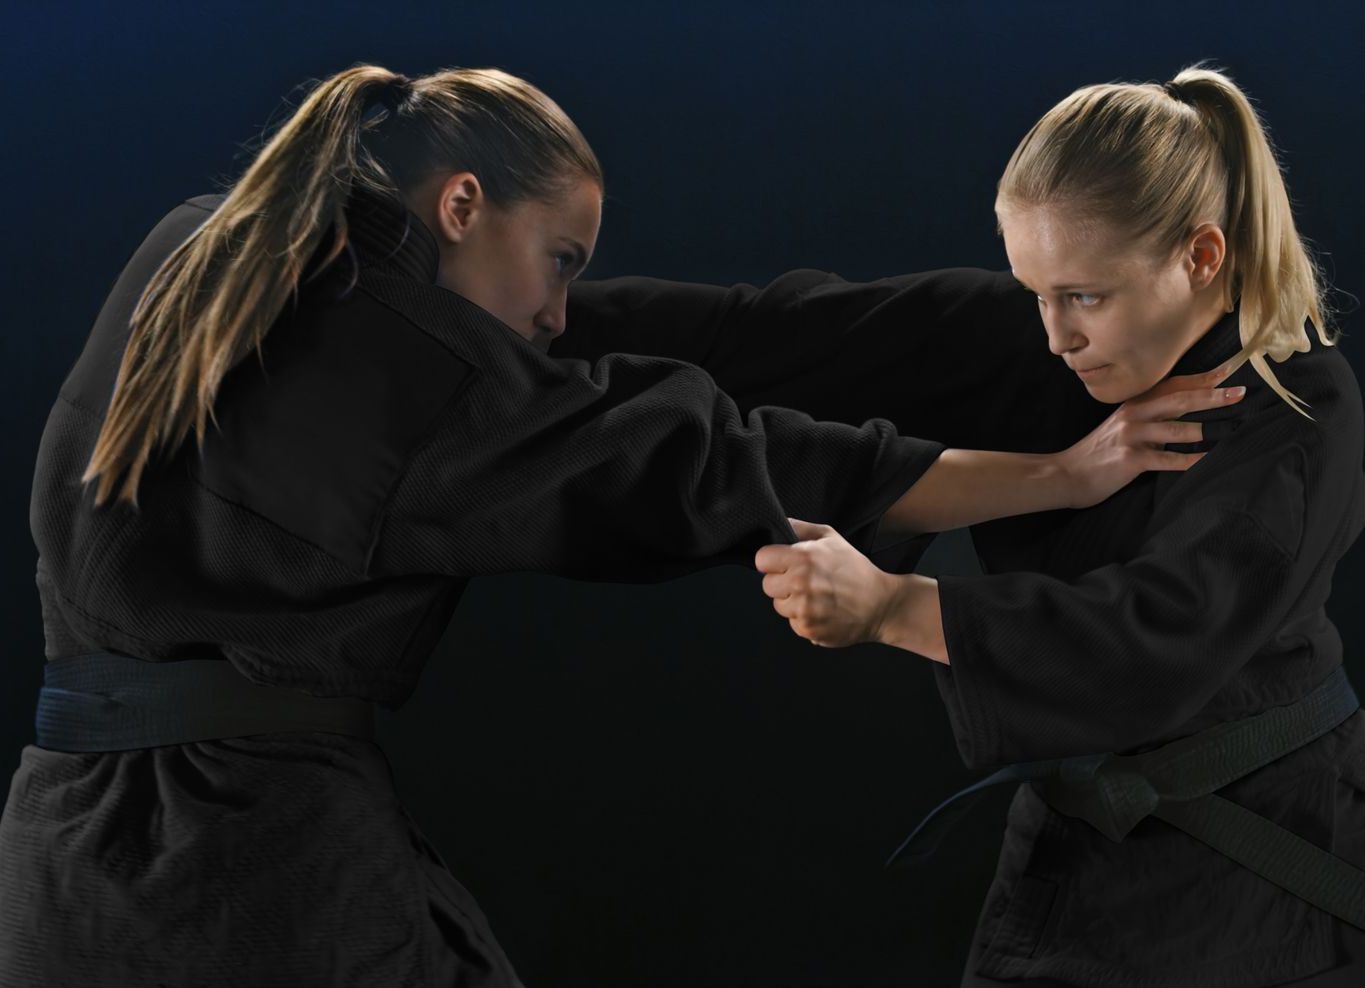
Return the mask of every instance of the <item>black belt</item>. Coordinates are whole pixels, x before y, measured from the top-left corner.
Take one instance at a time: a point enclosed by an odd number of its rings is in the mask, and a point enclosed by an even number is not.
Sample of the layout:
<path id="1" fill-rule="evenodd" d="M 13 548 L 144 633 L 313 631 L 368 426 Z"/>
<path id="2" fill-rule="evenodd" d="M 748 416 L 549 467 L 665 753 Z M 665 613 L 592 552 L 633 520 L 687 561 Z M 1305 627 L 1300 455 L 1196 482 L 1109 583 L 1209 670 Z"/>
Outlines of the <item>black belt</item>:
<path id="1" fill-rule="evenodd" d="M 1140 820 L 1150 815 L 1162 819 L 1291 893 L 1357 927 L 1365 929 L 1365 872 L 1263 817 L 1213 792 L 1333 730 L 1361 707 L 1342 667 L 1338 668 L 1300 701 L 1216 726 L 1142 754 L 1123 756 L 1108 753 L 1010 765 L 957 793 L 931 811 L 886 862 L 920 863 L 931 855 L 946 832 L 971 808 L 986 787 L 1009 782 L 1030 782 L 1049 805 L 1062 814 L 1085 820 L 1112 840 L 1121 841 Z"/>
<path id="2" fill-rule="evenodd" d="M 319 697 L 289 688 L 254 684 L 227 660 L 151 661 L 100 651 L 46 662 L 35 721 L 38 747 L 69 752 L 115 751 L 278 732 L 319 731 L 374 740 L 374 703 L 353 697 Z"/>

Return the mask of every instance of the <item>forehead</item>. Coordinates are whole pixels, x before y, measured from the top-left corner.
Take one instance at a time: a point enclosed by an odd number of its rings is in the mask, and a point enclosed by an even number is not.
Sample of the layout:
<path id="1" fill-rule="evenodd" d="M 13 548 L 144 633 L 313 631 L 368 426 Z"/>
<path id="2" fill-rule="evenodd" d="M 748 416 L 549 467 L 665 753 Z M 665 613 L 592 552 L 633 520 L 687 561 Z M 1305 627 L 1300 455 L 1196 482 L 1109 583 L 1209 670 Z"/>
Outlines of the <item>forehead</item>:
<path id="1" fill-rule="evenodd" d="M 549 235 L 571 237 L 590 247 L 597 234 L 601 218 L 602 190 L 592 179 L 583 179 L 565 194 L 550 202 L 533 200 L 522 203 L 518 211 L 524 221 Z"/>
<path id="2" fill-rule="evenodd" d="M 1038 291 L 1057 285 L 1089 284 L 1127 273 L 1142 259 L 1142 255 L 1107 223 L 1099 220 L 1084 220 L 1062 208 L 1040 206 L 1001 208 L 998 212 L 1007 254 L 1015 275 Z"/>

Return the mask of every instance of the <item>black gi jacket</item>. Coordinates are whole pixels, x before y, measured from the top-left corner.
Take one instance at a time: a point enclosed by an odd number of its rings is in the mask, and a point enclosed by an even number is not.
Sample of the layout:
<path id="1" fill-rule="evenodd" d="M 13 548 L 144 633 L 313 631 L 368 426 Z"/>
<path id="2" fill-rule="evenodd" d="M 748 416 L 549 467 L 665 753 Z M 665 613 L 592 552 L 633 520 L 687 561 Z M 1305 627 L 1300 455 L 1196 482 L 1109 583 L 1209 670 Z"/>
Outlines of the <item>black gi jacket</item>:
<path id="1" fill-rule="evenodd" d="M 880 514 L 938 457 L 942 444 L 898 436 L 887 421 L 819 424 L 803 413 L 767 408 L 743 417 L 704 372 L 686 363 L 625 355 L 589 363 L 547 356 L 479 307 L 436 285 L 437 242 L 415 216 L 360 195 L 349 212 L 359 282 L 344 259 L 302 290 L 265 337 L 262 360 L 251 354 L 225 376 L 201 456 L 192 441 L 155 461 L 142 480 L 138 513 L 122 504 L 93 509 L 93 489 L 79 483 L 110 397 L 133 305 L 160 262 L 208 217 L 222 197 L 201 195 L 176 207 L 152 230 L 119 277 L 49 416 L 39 449 L 30 508 L 48 660 L 103 649 L 157 661 L 225 657 L 252 680 L 322 695 L 355 695 L 395 708 L 408 696 L 471 576 L 528 568 L 595 580 L 654 581 L 725 562 L 749 564 L 760 545 L 795 540 L 787 515 L 825 521 L 873 537 Z M 480 912 L 396 801 L 384 755 L 371 743 L 335 734 L 280 734 L 83 755 L 26 747 L 0 822 L 0 984 L 514 984 L 514 976 Z"/>
<path id="2" fill-rule="evenodd" d="M 1206 422 L 1204 442 L 1167 448 L 1209 453 L 1187 472 L 1148 472 L 1097 506 L 995 520 L 971 529 L 985 576 L 941 576 L 939 588 L 950 665 L 934 668 L 962 757 L 971 768 L 1109 750 L 1132 753 L 1302 697 L 1342 661 L 1342 642 L 1324 610 L 1334 566 L 1365 525 L 1360 392 L 1346 357 L 1310 333 L 1313 348 L 1273 367 L 1286 388 L 1311 404 L 1312 422 L 1291 410 L 1246 363 L 1225 384 L 1249 387 L 1241 403 L 1185 417 Z M 1007 274 L 955 269 L 854 284 L 818 271 L 793 271 L 764 288 L 687 285 L 637 277 L 574 285 L 567 330 L 549 352 L 587 357 L 619 349 L 696 359 L 743 407 L 772 402 L 844 422 L 884 415 L 904 430 L 962 447 L 1052 451 L 1074 443 L 1113 410 L 1090 399 L 1077 377 L 1049 352 L 1034 298 Z M 1147 818 L 1120 844 L 1053 810 L 1026 784 L 1012 804 L 998 868 L 983 909 L 967 977 L 1058 979 L 1059 983 L 1116 986 L 1273 986 L 1335 965 L 1335 920 L 1159 820 Z M 1365 864 L 1365 714 L 1357 712 L 1343 726 L 1220 792 L 1357 865 Z M 1224 318 L 1181 357 L 1172 374 L 1210 370 L 1241 348 L 1235 312 Z M 912 562 L 928 541 L 921 538 L 900 563 Z"/>

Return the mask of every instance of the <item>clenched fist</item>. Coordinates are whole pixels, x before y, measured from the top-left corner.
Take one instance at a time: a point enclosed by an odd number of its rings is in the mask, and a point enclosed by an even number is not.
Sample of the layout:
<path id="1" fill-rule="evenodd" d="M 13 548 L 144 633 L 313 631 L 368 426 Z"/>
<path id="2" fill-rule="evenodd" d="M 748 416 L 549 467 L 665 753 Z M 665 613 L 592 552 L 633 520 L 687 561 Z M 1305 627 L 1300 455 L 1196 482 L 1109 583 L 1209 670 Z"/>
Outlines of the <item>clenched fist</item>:
<path id="1" fill-rule="evenodd" d="M 882 571 L 831 527 L 788 518 L 801 541 L 792 545 L 770 544 L 759 549 L 755 557 L 756 568 L 764 573 L 763 590 L 773 601 L 774 610 L 788 619 L 795 633 L 819 646 L 840 647 L 866 641 L 881 641 L 882 626 L 895 599 L 897 583 L 893 575 Z"/>

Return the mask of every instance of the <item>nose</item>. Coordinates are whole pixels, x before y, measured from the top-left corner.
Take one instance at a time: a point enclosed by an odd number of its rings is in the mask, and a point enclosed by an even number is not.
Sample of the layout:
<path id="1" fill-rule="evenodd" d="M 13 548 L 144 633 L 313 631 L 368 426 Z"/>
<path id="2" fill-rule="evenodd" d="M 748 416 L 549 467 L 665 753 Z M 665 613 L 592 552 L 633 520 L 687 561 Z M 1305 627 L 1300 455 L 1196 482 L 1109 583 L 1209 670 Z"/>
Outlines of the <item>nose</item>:
<path id="1" fill-rule="evenodd" d="M 1054 355 L 1061 356 L 1084 344 L 1084 337 L 1073 328 L 1065 315 L 1057 315 L 1045 308 L 1042 317 L 1048 340 L 1049 349 Z"/>
<path id="2" fill-rule="evenodd" d="M 536 316 L 536 323 L 538 327 L 548 333 L 553 337 L 557 337 L 563 333 L 566 327 L 566 314 L 567 292 L 560 292 L 555 294 Z"/>

